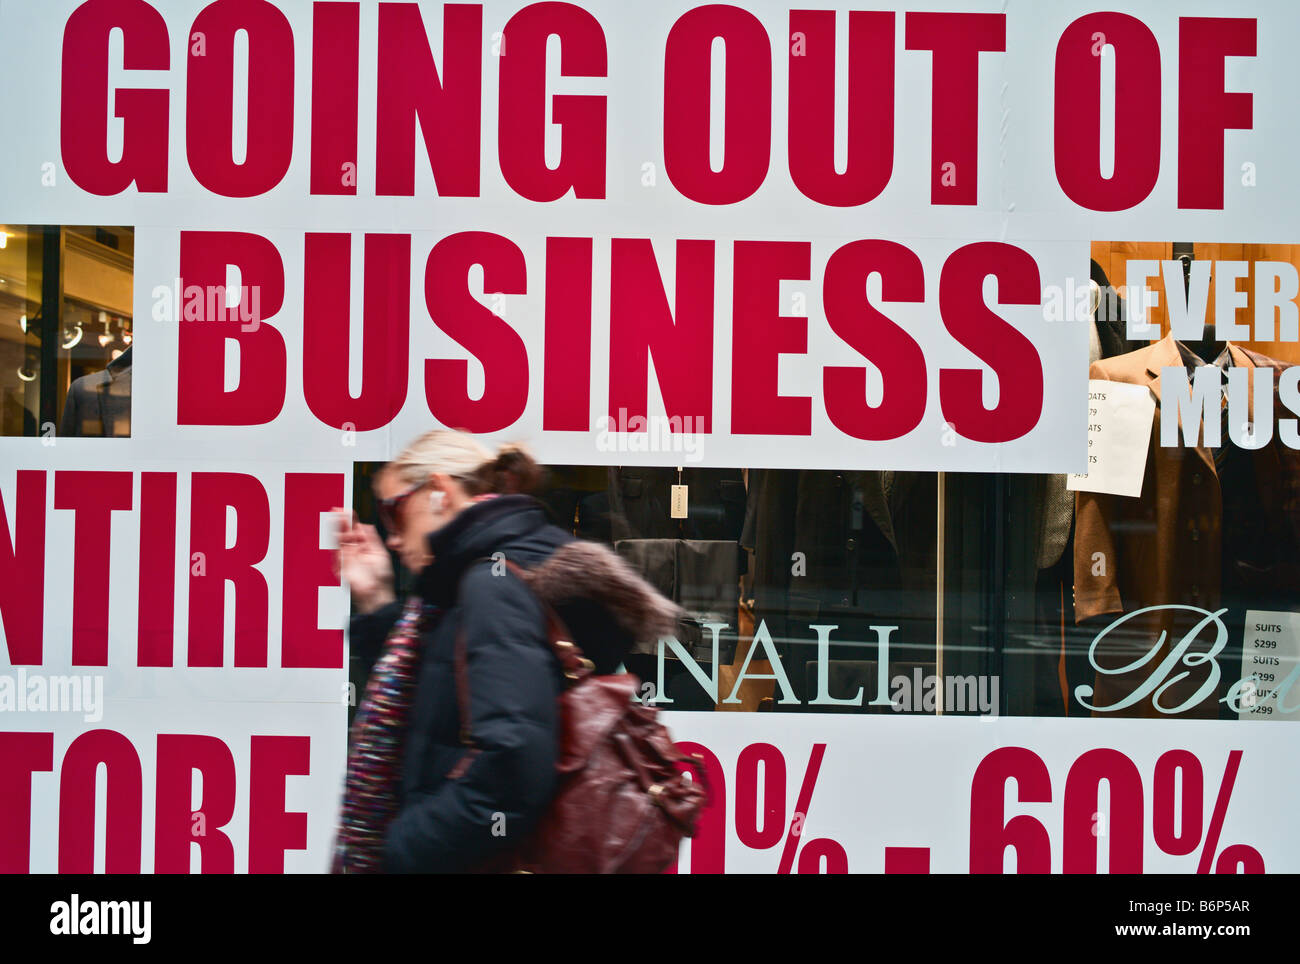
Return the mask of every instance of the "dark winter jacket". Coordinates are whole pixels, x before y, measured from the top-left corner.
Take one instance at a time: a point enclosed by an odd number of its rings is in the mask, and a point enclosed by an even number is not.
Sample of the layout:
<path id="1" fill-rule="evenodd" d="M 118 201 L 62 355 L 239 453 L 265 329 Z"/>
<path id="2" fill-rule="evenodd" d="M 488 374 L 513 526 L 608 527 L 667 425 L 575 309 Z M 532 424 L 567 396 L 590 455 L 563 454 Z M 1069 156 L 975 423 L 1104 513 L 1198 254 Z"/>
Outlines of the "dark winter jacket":
<path id="1" fill-rule="evenodd" d="M 565 680 L 548 641 L 541 598 L 553 606 L 598 673 L 612 673 L 634 641 L 671 632 L 679 612 L 606 547 L 581 541 L 547 522 L 542 505 L 526 495 L 505 495 L 469 506 L 429 539 L 434 561 L 420 573 L 414 592 L 446 608 L 440 621 L 422 634 L 420 663 L 403 754 L 400 808 L 385 837 L 384 870 L 391 872 L 454 872 L 468 870 L 518 844 L 542 816 L 554 792 L 557 745 L 557 700 Z M 398 602 L 352 620 L 350 631 L 352 649 L 368 662 L 376 658 L 401 608 Z M 473 747 L 462 744 L 454 669 L 455 639 L 464 632 Z M 530 570 L 528 586 L 500 564 L 503 558 Z"/>

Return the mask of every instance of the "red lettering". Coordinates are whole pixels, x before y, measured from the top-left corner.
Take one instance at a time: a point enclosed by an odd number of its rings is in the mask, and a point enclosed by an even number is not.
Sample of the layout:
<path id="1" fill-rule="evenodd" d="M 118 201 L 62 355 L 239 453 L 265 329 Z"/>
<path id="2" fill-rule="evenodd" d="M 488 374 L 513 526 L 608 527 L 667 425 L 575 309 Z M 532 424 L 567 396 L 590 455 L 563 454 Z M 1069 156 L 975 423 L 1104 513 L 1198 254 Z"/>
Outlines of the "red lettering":
<path id="1" fill-rule="evenodd" d="M 467 359 L 428 359 L 425 363 L 425 392 L 431 413 L 444 425 L 478 433 L 496 432 L 516 422 L 527 404 L 529 376 L 525 345 L 516 331 L 471 295 L 466 284 L 469 267 L 482 265 L 484 293 L 521 294 L 526 292 L 526 264 L 522 251 L 506 237 L 485 232 L 462 232 L 440 240 L 429 254 L 425 275 L 425 299 L 435 325 L 477 357 L 484 367 L 484 390 L 478 401 L 469 397 Z"/>
<path id="2" fill-rule="evenodd" d="M 63 38 L 60 99 L 60 148 L 63 167 L 73 182 L 88 193 L 110 197 L 123 191 L 133 183 L 142 194 L 167 192 L 168 128 L 168 91 L 164 89 L 109 90 L 109 34 L 115 28 L 122 29 L 124 70 L 167 70 L 170 64 L 168 34 L 165 19 L 145 0 L 86 0 L 67 17 Z M 108 108 L 124 124 L 121 160 L 110 160 L 108 146 Z"/>
<path id="3" fill-rule="evenodd" d="M 1179 21 L 1179 167 L 1178 208 L 1212 209 L 1221 210 L 1224 205 L 1224 144 L 1226 129 L 1250 130 L 1253 123 L 1253 99 L 1250 93 L 1225 91 L 1225 57 L 1230 56 L 1255 57 L 1257 20 L 1240 18 L 1182 17 Z"/>
<path id="4" fill-rule="evenodd" d="M 308 815 L 304 812 L 286 812 L 286 775 L 307 775 L 310 771 L 310 738 L 303 736 L 255 736 L 251 737 L 249 837 L 249 873 L 284 873 L 284 851 L 291 849 L 306 849 Z"/>
<path id="5" fill-rule="evenodd" d="M 45 544 L 46 475 L 44 471 L 20 470 L 15 473 L 16 479 L 12 534 L 0 493 L 0 618 L 3 622 L 9 661 L 12 665 L 36 665 L 42 662 Z"/>
<path id="6" fill-rule="evenodd" d="M 751 743 L 739 752 L 736 765 L 735 810 L 735 824 L 737 836 L 742 845 L 751 849 L 769 849 L 781 842 L 786 833 L 786 767 L 784 755 L 779 748 L 769 743 Z M 759 801 L 763 803 L 763 814 L 759 813 Z M 758 775 L 761 763 L 762 784 Z"/>
<path id="7" fill-rule="evenodd" d="M 107 729 L 97 729 L 83 733 L 72 742 L 63 758 L 60 776 L 58 831 L 58 873 L 94 873 L 95 802 L 98 766 L 104 764 L 106 771 L 105 852 L 104 873 L 139 873 L 141 869 L 142 815 L 142 772 L 139 758 L 131 742 L 123 734 Z"/>
<path id="8" fill-rule="evenodd" d="M 997 242 L 978 242 L 958 248 L 945 262 L 940 279 L 940 310 L 945 327 L 954 338 L 992 368 L 998 379 L 999 399 L 993 410 L 983 408 L 981 369 L 943 369 L 938 380 L 943 415 L 957 433 L 978 442 L 992 443 L 1010 441 L 1028 433 L 1038 421 L 1043 402 L 1043 376 L 1041 359 L 1031 340 L 988 308 L 983 299 L 983 280 L 990 275 L 996 276 L 999 304 L 1040 305 L 1041 287 L 1037 264 L 1029 254 L 1013 245 Z"/>
<path id="9" fill-rule="evenodd" d="M 281 332 L 262 321 L 278 313 L 283 303 L 285 285 L 283 263 L 273 243 L 258 235 L 232 232 L 181 231 L 180 266 L 183 302 L 178 307 L 177 424 L 249 425 L 269 423 L 280 413 L 285 399 L 287 351 Z M 227 265 L 237 265 L 241 276 L 240 302 L 237 308 L 227 308 L 224 298 L 208 299 L 205 292 L 216 287 L 225 288 Z M 224 388 L 226 338 L 239 342 L 239 378 L 237 387 L 228 393 Z"/>
<path id="10" fill-rule="evenodd" d="M 1157 759 L 1153 776 L 1152 832 L 1156 844 L 1163 853 L 1180 856 L 1193 853 L 1200 842 L 1204 820 L 1204 774 L 1199 758 L 1189 750 L 1168 750 Z"/>
<path id="11" fill-rule="evenodd" d="M 736 242 L 734 248 L 731 431 L 738 434 L 810 435 L 811 431 L 811 398 L 807 396 L 781 396 L 778 390 L 778 367 L 780 354 L 806 353 L 808 346 L 807 316 L 783 316 L 779 309 L 781 280 L 806 280 L 810 278 L 811 244 L 807 242 Z"/>
<path id="12" fill-rule="evenodd" d="M 1107 748 L 1096 748 L 1083 753 L 1071 767 L 1067 776 L 1064 796 L 1062 872 L 1067 873 L 1097 873 L 1099 844 L 1109 843 L 1108 871 L 1112 873 L 1141 873 L 1143 864 L 1144 812 L 1142 777 L 1133 762 L 1122 752 Z M 1103 834 L 1098 832 L 1099 804 L 1099 784 L 1103 779 L 1107 782 L 1109 801 L 1109 818 Z"/>
<path id="13" fill-rule="evenodd" d="M 268 589 L 265 577 L 254 566 L 265 557 L 269 544 L 270 512 L 267 496 L 258 478 L 238 473 L 194 473 L 191 482 L 190 566 L 188 628 L 188 666 L 223 666 L 223 641 L 225 621 L 225 581 L 235 585 L 234 665 L 238 667 L 266 667 L 267 663 Z M 236 534 L 232 545 L 227 547 L 226 519 L 228 506 L 236 509 Z"/>
<path id="14" fill-rule="evenodd" d="M 1033 815 L 1021 814 L 1006 820 L 1007 783 L 1014 778 L 1016 788 L 1015 801 L 1019 803 L 1047 803 L 1052 801 L 1051 777 L 1043 760 L 1033 751 L 1020 747 L 1008 746 L 991 751 L 979 764 L 972 778 L 970 801 L 969 868 L 971 873 L 1002 873 L 1005 863 L 1005 851 L 1009 846 L 1016 851 L 1016 873 L 1050 873 L 1051 843 L 1046 829 Z"/>
<path id="15" fill-rule="evenodd" d="M 27 873 L 30 869 L 30 843 L 32 824 L 32 777 L 34 772 L 53 770 L 53 734 L 34 732 L 0 732 L 0 784 L 6 788 L 0 796 L 0 874 Z"/>
<path id="16" fill-rule="evenodd" d="M 544 2 L 527 5 L 509 20 L 503 33 L 499 91 L 499 162 L 504 179 L 520 196 L 536 201 L 552 201 L 565 195 L 572 188 L 577 198 L 605 198 L 606 99 L 597 95 L 555 95 L 552 102 L 553 123 L 561 127 L 560 165 L 553 169 L 547 167 L 544 146 L 547 123 L 545 79 L 547 39 L 552 35 L 560 37 L 560 72 L 562 76 L 605 77 L 608 69 L 605 37 L 598 21 L 588 12 L 570 3 Z"/>
<path id="17" fill-rule="evenodd" d="M 590 424 L 592 288 L 592 238 L 548 238 L 546 251 L 543 431 L 586 431 Z"/>
<path id="18" fill-rule="evenodd" d="M 72 665 L 107 666 L 111 525 L 111 511 L 133 508 L 133 481 L 131 472 L 79 471 L 56 472 L 54 508 L 75 510 L 74 541 L 72 632 Z"/>
<path id="19" fill-rule="evenodd" d="M 294 39 L 286 16 L 266 0 L 216 0 L 201 10 L 192 27 L 186 86 L 186 149 L 189 165 L 197 181 L 215 194 L 231 197 L 251 197 L 270 191 L 282 180 L 290 165 L 293 141 Z M 237 163 L 233 155 L 235 36 L 239 30 L 246 34 L 248 57 L 246 159 Z"/>
<path id="20" fill-rule="evenodd" d="M 223 829 L 233 817 L 235 802 L 236 772 L 232 752 L 218 737 L 200 735 L 159 734 L 157 738 L 157 772 L 155 818 L 155 873 L 189 873 L 192 844 L 199 847 L 201 873 L 234 873 L 234 844 Z M 198 809 L 192 810 L 194 771 L 200 773 L 202 796 Z"/>
<path id="21" fill-rule="evenodd" d="M 711 432 L 714 271 L 714 241 L 678 241 L 676 245 L 676 310 L 670 308 L 650 240 L 614 238 L 611 252 L 610 339 L 610 419 L 621 425 L 639 417 L 643 431 L 648 409 L 648 367 L 651 357 L 668 418 L 691 418 L 699 433 Z"/>
<path id="22" fill-rule="evenodd" d="M 175 593 L 176 509 L 177 474 L 173 472 L 143 472 L 141 478 L 138 626 L 138 666 L 173 666 Z"/>
<path id="23" fill-rule="evenodd" d="M 313 4 L 311 117 L 311 154 L 310 193 L 314 195 L 356 195 L 358 156 L 359 42 L 360 3 L 327 2 Z"/>
<path id="24" fill-rule="evenodd" d="M 872 406 L 866 402 L 866 372 L 863 367 L 827 366 L 822 377 L 827 416 L 838 429 L 855 438 L 877 441 L 903 437 L 920 424 L 926 408 L 927 374 L 924 353 L 908 332 L 873 306 L 866 297 L 866 281 L 871 274 L 880 272 L 882 301 L 922 303 L 925 296 L 924 270 L 918 256 L 902 244 L 884 240 L 862 240 L 837 249 L 828 262 L 823 283 L 823 306 L 830 328 L 853 349 L 873 363 L 882 375 L 883 389 L 880 405 Z"/>
<path id="25" fill-rule="evenodd" d="M 673 24 L 666 41 L 664 99 L 664 163 L 671 182 L 683 196 L 704 204 L 730 204 L 751 196 L 763 183 L 770 163 L 772 74 L 770 41 L 762 24 L 753 14 L 732 5 L 712 4 L 691 9 Z M 710 164 L 710 105 L 712 45 L 716 37 L 725 41 L 724 157 L 721 169 L 715 172 Z"/>
<path id="26" fill-rule="evenodd" d="M 931 204 L 972 205 L 977 203 L 978 113 L 979 52 L 1005 52 L 1006 14 L 908 12 L 905 19 L 906 49 L 932 51 L 932 129 Z"/>
<path id="27" fill-rule="evenodd" d="M 349 350 L 351 235 L 307 233 L 305 243 L 303 362 L 303 386 L 306 403 L 319 420 L 332 427 L 366 431 L 386 426 L 399 413 L 406 398 L 408 380 L 411 235 L 369 234 L 365 236 L 363 330 L 360 392 L 354 399 L 349 390 L 349 377 L 352 361 Z"/>
<path id="28" fill-rule="evenodd" d="M 701 810 L 698 828 L 689 845 L 690 873 L 720 874 L 725 871 L 725 852 L 727 828 L 726 799 L 726 771 L 714 753 L 702 744 L 688 741 L 674 743 L 678 752 L 698 758 L 704 771 L 710 791 L 708 802 Z M 689 773 L 694 780 L 696 775 L 690 765 L 678 762 L 675 766 L 680 771 Z M 678 873 L 676 857 L 664 873 Z"/>
<path id="29" fill-rule="evenodd" d="M 344 480 L 340 474 L 286 473 L 285 478 L 282 640 L 281 665 L 285 667 L 339 668 L 343 666 L 343 630 L 318 628 L 318 589 L 322 586 L 339 586 L 341 581 L 332 571 L 332 551 L 319 547 L 321 514 L 343 504 Z"/>
<path id="30" fill-rule="evenodd" d="M 810 199 L 832 206 L 852 206 L 867 203 L 880 194 L 891 177 L 894 139 L 894 12 L 855 11 L 849 12 L 848 102 L 847 161 L 843 175 L 835 170 L 835 12 L 827 10 L 795 10 L 790 12 L 791 31 L 788 144 L 790 173 L 797 188 Z"/>
<path id="31" fill-rule="evenodd" d="M 443 73 L 440 80 L 418 5 L 411 3 L 381 3 L 378 14 L 378 88 L 376 114 L 376 195 L 413 196 L 415 171 L 415 126 L 418 118 L 438 193 L 443 196 L 479 196 L 482 23 L 482 6 L 475 4 L 444 4 Z"/>
<path id="32" fill-rule="evenodd" d="M 1144 22 L 1123 13 L 1103 12 L 1086 15 L 1074 21 L 1063 33 L 1057 45 L 1054 114 L 1054 150 L 1056 177 L 1063 191 L 1076 203 L 1091 210 L 1114 211 L 1133 207 L 1150 195 L 1159 175 L 1161 111 L 1159 45 Z M 1108 179 L 1102 176 L 1100 164 L 1101 140 L 1101 46 L 1112 45 L 1115 58 L 1115 120 L 1113 173 Z"/>

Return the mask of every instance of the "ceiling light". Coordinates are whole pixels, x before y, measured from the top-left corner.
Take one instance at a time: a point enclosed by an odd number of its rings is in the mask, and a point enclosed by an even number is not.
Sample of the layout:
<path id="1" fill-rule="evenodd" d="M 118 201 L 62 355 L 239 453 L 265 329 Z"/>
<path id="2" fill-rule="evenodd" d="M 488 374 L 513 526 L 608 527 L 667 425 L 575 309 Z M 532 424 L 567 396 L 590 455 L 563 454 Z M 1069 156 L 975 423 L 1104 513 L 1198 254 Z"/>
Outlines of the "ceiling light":
<path id="1" fill-rule="evenodd" d="M 62 346 L 65 349 L 70 349 L 76 346 L 82 338 L 83 332 L 80 325 L 75 325 L 75 335 L 71 336 L 70 340 L 64 342 Z"/>
<path id="2" fill-rule="evenodd" d="M 28 321 L 27 317 L 24 313 L 20 318 L 19 322 L 20 328 L 25 334 L 27 331 L 27 325 Z"/>
<path id="3" fill-rule="evenodd" d="M 24 367 L 17 370 L 18 377 L 25 382 L 30 382 L 36 379 L 36 373 L 26 374 Z"/>

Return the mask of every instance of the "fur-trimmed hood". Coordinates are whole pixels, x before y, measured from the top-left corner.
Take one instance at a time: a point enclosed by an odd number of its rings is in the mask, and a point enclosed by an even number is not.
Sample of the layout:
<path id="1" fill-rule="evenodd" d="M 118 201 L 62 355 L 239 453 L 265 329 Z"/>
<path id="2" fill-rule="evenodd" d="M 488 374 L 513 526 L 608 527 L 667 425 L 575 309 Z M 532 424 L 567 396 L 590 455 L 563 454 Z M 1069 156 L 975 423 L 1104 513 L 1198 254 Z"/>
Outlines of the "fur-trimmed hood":
<path id="1" fill-rule="evenodd" d="M 545 508 L 536 500 L 526 495 L 504 495 L 466 507 L 451 523 L 431 536 L 429 546 L 434 559 L 421 575 L 415 591 L 425 598 L 445 606 L 455 606 L 465 570 L 477 561 L 490 560 L 515 562 L 523 571 L 522 577 L 539 599 L 552 607 L 564 622 L 576 644 L 595 662 L 599 672 L 612 672 L 628 652 L 650 648 L 659 637 L 674 634 L 682 610 L 642 578 L 626 561 L 602 544 L 580 540 L 547 521 Z"/>
<path id="2" fill-rule="evenodd" d="M 605 607 L 625 631 L 637 642 L 653 641 L 673 633 L 682 614 L 681 608 L 661 594 L 630 567 L 626 561 L 601 544 L 578 540 L 559 547 L 545 562 L 525 570 L 523 578 L 540 599 L 557 609 L 577 599 L 588 599 Z"/>

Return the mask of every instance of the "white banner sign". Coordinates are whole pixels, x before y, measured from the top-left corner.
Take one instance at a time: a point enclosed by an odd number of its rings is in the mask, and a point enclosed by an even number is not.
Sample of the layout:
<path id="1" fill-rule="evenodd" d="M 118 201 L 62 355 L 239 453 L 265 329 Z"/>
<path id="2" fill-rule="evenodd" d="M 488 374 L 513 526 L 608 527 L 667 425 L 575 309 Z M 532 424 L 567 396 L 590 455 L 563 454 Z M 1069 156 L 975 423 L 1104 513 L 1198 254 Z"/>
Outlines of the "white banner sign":
<path id="1" fill-rule="evenodd" d="M 696 838 L 684 843 L 677 871 L 760 873 L 1091 873 L 1296 872 L 1300 867 L 1300 830 L 1292 814 L 1300 787 L 1300 750 L 1288 725 L 1243 726 L 1232 722 L 942 717 L 912 718 L 667 712 L 663 717 L 682 750 L 702 756 L 713 796 Z"/>
<path id="2" fill-rule="evenodd" d="M 1291 243 L 1300 210 L 1300 190 L 1286 174 L 1300 149 L 1286 83 L 1300 11 L 1288 2 L 1136 4 L 1100 13 L 1087 4 L 905 4 L 889 11 L 793 10 L 785 4 L 289 4 L 55 0 L 0 4 L 9 75 L 25 79 L 0 148 L 0 216 L 12 223 L 119 224 L 136 226 L 137 435 L 185 453 L 235 441 L 247 454 L 318 450 L 348 437 L 358 457 L 383 457 L 431 422 L 532 443 L 544 462 L 1033 472 L 1085 470 L 1086 309 L 1059 314 L 1062 293 L 1086 290 L 1087 241 L 1100 237 L 1227 237 Z"/>
<path id="3" fill-rule="evenodd" d="M 0 869 L 324 869 L 345 759 L 346 595 L 330 569 L 322 515 L 350 501 L 354 462 L 385 459 L 437 424 L 529 444 L 541 462 L 560 464 L 1044 472 L 1086 470 L 1089 240 L 1100 238 L 1219 238 L 1292 243 L 1300 214 L 1292 76 L 1300 7 L 1282 0 L 1120 3 L 925 2 L 878 10 L 683 3 L 268 3 L 261 0 L 0 0 L 9 97 L 0 144 L 0 224 L 134 226 L 130 438 L 62 438 L 44 421 L 33 438 L 0 438 L 0 677 Z M 1041 742 L 1061 724 L 1037 721 L 887 723 L 809 718 L 803 743 L 780 721 L 791 773 L 824 741 L 827 779 L 852 781 L 814 804 L 854 869 L 883 866 L 880 844 L 931 848 L 934 869 L 963 866 L 961 795 L 991 748 L 1038 746 L 1056 792 L 1098 725 L 1067 726 L 1056 751 Z M 1134 729 L 1126 758 L 1150 789 L 1160 736 L 1195 750 L 1208 788 L 1242 746 L 1259 819 L 1237 799 L 1213 865 L 1239 840 L 1279 867 L 1299 851 L 1283 817 L 1293 750 L 1259 726 L 1246 744 L 1184 722 Z M 721 715 L 683 719 L 729 768 L 766 722 Z M 757 846 L 752 859 L 733 847 L 732 867 L 768 866 L 775 855 Z M 1147 848 L 1147 868 L 1185 864 Z M 934 782 L 900 789 L 933 762 Z"/>

